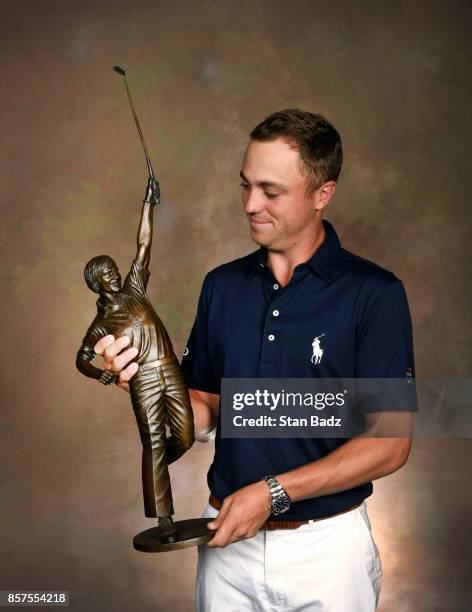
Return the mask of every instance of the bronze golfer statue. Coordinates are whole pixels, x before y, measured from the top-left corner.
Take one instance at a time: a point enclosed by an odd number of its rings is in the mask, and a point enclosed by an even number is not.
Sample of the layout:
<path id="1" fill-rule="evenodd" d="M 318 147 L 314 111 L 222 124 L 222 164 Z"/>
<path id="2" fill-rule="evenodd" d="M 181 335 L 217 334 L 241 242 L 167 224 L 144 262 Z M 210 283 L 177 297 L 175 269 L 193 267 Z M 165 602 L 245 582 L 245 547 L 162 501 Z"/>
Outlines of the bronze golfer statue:
<path id="1" fill-rule="evenodd" d="M 155 177 L 134 109 L 124 72 L 121 68 L 114 67 L 123 77 L 145 153 L 149 174 L 148 184 L 143 204 L 137 239 L 137 254 L 122 285 L 117 263 L 107 255 L 96 256 L 85 265 L 84 275 L 88 287 L 99 296 L 96 315 L 85 335 L 77 355 L 76 364 L 81 373 L 106 385 L 118 382 L 119 374 L 100 369 L 91 364 L 95 356 L 94 347 L 100 338 L 110 334 L 116 337 L 127 335 L 130 339 L 129 347 L 135 347 L 138 351 L 135 361 L 139 366 L 138 372 L 129 381 L 131 399 L 138 426 L 143 449 L 142 460 L 142 476 L 145 517 L 158 517 L 158 526 L 138 534 L 134 539 L 135 548 L 147 552 L 157 552 L 201 543 L 208 540 L 212 534 L 206 527 L 207 519 L 191 519 L 174 523 L 172 519 L 174 511 L 168 465 L 183 455 L 194 443 L 193 414 L 187 389 L 169 335 L 147 296 L 146 290 L 150 273 L 149 268 L 153 229 L 153 210 L 160 200 L 159 184 Z M 167 437 L 166 424 L 171 432 Z"/>

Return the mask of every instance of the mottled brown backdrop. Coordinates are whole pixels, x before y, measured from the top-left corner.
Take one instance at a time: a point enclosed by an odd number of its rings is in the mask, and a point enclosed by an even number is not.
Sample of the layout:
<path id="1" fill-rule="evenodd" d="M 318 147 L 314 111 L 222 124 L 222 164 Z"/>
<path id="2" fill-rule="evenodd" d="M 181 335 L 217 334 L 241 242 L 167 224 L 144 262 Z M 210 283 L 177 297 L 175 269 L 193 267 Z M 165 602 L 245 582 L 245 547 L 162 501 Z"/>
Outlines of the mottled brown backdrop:
<path id="1" fill-rule="evenodd" d="M 140 476 L 140 443 L 128 397 L 117 389 L 105 388 L 79 375 L 74 366 L 75 352 L 95 310 L 95 299 L 82 282 L 83 264 L 94 254 L 111 253 L 125 272 L 134 254 L 136 229 L 147 173 L 121 80 L 110 68 L 117 63 L 125 67 L 163 192 L 151 264 L 150 295 L 167 326 L 180 356 L 191 325 L 203 276 L 211 267 L 254 250 L 240 205 L 238 173 L 248 131 L 274 110 L 296 106 L 327 115 L 341 133 L 346 158 L 336 194 L 325 216 L 333 222 L 345 247 L 394 271 L 406 286 L 413 316 L 418 377 L 466 376 L 471 374 L 471 214 L 467 182 L 470 176 L 470 3 L 456 1 L 376 2 L 262 1 L 78 1 L 3 1 L 0 40 L 1 85 L 2 321 L 1 559 L 0 589 L 69 589 L 73 610 L 192 611 L 196 549 L 165 555 L 144 555 L 131 549 L 131 535 L 151 524 L 143 516 Z M 384 567 L 380 612 L 464 611 L 470 592 L 470 444 L 467 440 L 415 441 L 408 464 L 396 474 L 377 482 L 368 504 Z M 207 494 L 205 476 L 213 448 L 198 443 L 172 470 L 178 518 L 200 514 Z"/>

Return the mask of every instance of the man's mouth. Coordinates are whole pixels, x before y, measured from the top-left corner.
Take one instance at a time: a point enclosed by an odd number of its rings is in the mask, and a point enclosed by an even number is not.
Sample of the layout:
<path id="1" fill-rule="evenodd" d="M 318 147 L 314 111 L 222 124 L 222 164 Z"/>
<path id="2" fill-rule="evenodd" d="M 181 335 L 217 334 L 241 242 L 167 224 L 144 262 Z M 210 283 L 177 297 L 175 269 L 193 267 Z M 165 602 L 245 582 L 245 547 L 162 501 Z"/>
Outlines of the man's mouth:
<path id="1" fill-rule="evenodd" d="M 257 219 L 253 217 L 250 218 L 250 223 L 258 226 L 270 224 L 270 221 L 269 221 L 262 219 Z"/>

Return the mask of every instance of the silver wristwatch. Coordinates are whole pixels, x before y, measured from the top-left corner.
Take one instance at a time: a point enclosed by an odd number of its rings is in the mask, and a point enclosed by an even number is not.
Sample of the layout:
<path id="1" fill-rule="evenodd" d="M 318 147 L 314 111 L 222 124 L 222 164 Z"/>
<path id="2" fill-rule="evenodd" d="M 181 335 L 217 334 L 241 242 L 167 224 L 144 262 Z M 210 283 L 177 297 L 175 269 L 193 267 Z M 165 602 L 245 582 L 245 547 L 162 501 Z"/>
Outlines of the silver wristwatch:
<path id="1" fill-rule="evenodd" d="M 267 482 L 271 497 L 271 501 L 268 507 L 272 514 L 277 515 L 286 512 L 290 508 L 291 502 L 290 498 L 277 479 L 271 475 L 267 475 L 262 478 Z"/>

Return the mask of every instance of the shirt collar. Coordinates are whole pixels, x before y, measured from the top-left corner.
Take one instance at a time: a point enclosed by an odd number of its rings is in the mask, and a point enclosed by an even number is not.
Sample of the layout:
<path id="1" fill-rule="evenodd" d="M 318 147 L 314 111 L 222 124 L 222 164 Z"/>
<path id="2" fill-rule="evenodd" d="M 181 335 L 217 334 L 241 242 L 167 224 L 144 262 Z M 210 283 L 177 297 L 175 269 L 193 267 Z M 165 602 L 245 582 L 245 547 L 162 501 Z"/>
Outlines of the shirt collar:
<path id="1" fill-rule="evenodd" d="M 107 311 L 116 310 L 120 308 L 121 300 L 121 291 L 114 295 L 116 300 L 114 303 L 109 303 L 107 304 L 105 300 L 102 299 L 102 297 L 99 297 L 97 301 L 96 300 L 97 309 L 101 311 Z"/>
<path id="2" fill-rule="evenodd" d="M 323 219 L 322 221 L 325 232 L 325 238 L 312 257 L 306 262 L 313 272 L 328 282 L 332 280 L 333 274 L 341 247 L 339 239 L 336 232 L 330 222 Z M 267 249 L 261 246 L 258 251 L 254 252 L 254 257 L 250 259 L 247 276 L 250 277 L 258 270 L 263 270 L 267 263 Z"/>

